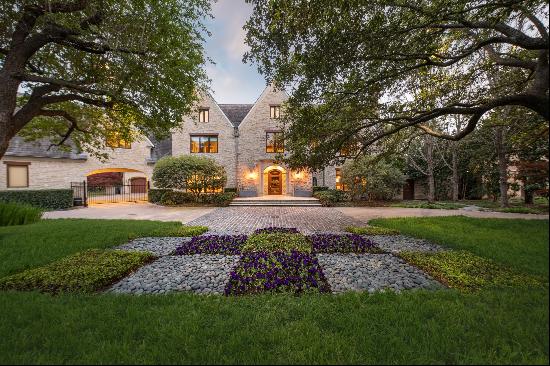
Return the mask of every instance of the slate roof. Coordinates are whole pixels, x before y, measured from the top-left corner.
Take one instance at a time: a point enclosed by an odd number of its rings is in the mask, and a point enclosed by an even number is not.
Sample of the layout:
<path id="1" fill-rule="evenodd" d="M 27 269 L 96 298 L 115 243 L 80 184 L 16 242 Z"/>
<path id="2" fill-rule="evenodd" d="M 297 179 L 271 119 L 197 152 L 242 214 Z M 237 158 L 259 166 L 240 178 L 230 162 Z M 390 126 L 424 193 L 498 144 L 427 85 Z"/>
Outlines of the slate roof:
<path id="1" fill-rule="evenodd" d="M 248 113 L 254 104 L 218 104 L 220 108 L 234 126 L 234 127 L 238 127 L 244 118 Z"/>
<path id="2" fill-rule="evenodd" d="M 67 144 L 72 147 L 71 150 L 65 150 L 55 146 L 50 147 L 51 143 L 49 139 L 44 138 L 34 141 L 25 141 L 21 136 L 15 136 L 10 142 L 9 146 L 4 156 L 32 157 L 64 159 L 81 160 L 87 160 L 87 154 L 78 152 L 73 144 L 68 139 Z"/>
<path id="3" fill-rule="evenodd" d="M 151 151 L 151 158 L 152 162 L 156 162 L 161 158 L 165 156 L 172 156 L 172 138 L 171 136 L 165 139 L 159 140 L 152 136 L 148 136 L 149 140 L 153 143 L 154 146 Z"/>

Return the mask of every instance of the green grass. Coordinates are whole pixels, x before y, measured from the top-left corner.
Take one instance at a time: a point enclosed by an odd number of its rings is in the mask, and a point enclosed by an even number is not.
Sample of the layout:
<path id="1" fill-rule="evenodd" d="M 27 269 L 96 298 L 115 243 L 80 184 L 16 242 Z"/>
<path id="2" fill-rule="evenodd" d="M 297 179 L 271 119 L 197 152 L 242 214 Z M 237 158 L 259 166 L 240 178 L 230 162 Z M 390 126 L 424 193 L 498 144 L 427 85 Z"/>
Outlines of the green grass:
<path id="1" fill-rule="evenodd" d="M 10 203 L 0 202 L 0 226 L 4 226 L 21 225 L 30 224 L 38 221 L 42 218 L 43 210 L 40 208 L 25 204 L 15 203 Z"/>
<path id="2" fill-rule="evenodd" d="M 280 295 L 229 298 L 186 295 L 152 296 L 52 296 L 29 293 L 0 293 L 0 331 L 4 336 L 0 340 L 0 363 L 108 363 L 147 364 L 224 363 L 299 363 L 377 364 L 416 363 L 460 364 L 548 363 L 548 293 L 540 290 L 511 290 L 464 294 L 452 291 L 406 293 L 402 294 L 348 294 L 340 296 L 310 295 L 300 297 Z"/>
<path id="3" fill-rule="evenodd" d="M 7 290 L 31 291 L 35 290 L 55 294 L 63 292 L 94 292 L 104 289 L 155 258 L 151 253 L 92 249 L 75 254 L 41 267 L 31 269 L 9 276 L 0 278 L 0 290 Z"/>
<path id="4" fill-rule="evenodd" d="M 397 235 L 400 233 L 398 230 L 375 226 L 370 226 L 360 227 L 350 226 L 345 228 L 345 231 L 355 234 L 360 235 Z"/>
<path id="5" fill-rule="evenodd" d="M 539 209 L 528 207 L 509 207 L 507 208 L 499 208 L 495 209 L 495 211 L 502 212 L 515 213 L 532 214 L 536 214 L 545 213 Z"/>
<path id="6" fill-rule="evenodd" d="M 431 240 L 451 248 L 467 250 L 482 257 L 491 259 L 519 270 L 548 277 L 549 249 L 549 224 L 548 220 L 481 219 L 458 216 L 447 217 L 376 219 L 368 222 L 372 224 L 399 230 L 403 234 Z"/>
<path id="7" fill-rule="evenodd" d="M 61 258 L 87 249 L 96 248 L 102 249 L 125 243 L 130 238 L 149 236 L 154 232 L 160 230 L 174 230 L 182 225 L 178 222 L 164 222 L 129 220 L 93 220 L 71 219 L 58 219 L 54 220 L 45 220 L 29 225 L 0 227 L 0 277 L 16 273 L 31 268 L 47 264 Z"/>
<path id="8" fill-rule="evenodd" d="M 390 205 L 391 207 L 414 208 L 437 209 L 441 209 L 456 210 L 465 207 L 464 204 L 445 202 L 437 202 L 429 203 L 426 201 L 401 201 L 403 202 L 395 203 Z"/>
<path id="9" fill-rule="evenodd" d="M 548 289 L 504 288 L 465 293 L 454 290 L 394 293 L 295 296 L 278 294 L 255 296 L 229 297 L 182 294 L 151 296 L 64 294 L 55 296 L 26 292 L 0 292 L 0 364 L 27 363 L 130 363 L 164 364 L 169 363 L 311 363 L 394 364 L 399 363 L 480 364 L 548 364 L 549 342 Z M 0 228 L 0 270 L 6 275 L 21 268 L 40 265 L 91 247 L 103 248 L 124 242 L 129 235 L 146 235 L 164 225 L 168 228 L 175 223 L 87 220 L 44 220 L 39 223 L 25 226 Z M 456 247 L 464 245 L 484 257 L 500 262 L 507 259 L 518 269 L 531 262 L 531 272 L 541 274 L 548 265 L 548 221 L 471 219 L 455 218 L 406 219 L 427 221 L 382 221 L 405 232 L 418 228 L 418 235 L 445 240 Z M 526 242 L 533 248 L 525 251 Z"/>
<path id="10" fill-rule="evenodd" d="M 474 291 L 486 287 L 493 287 L 497 288 L 506 287 L 548 287 L 547 282 L 540 276 L 531 275 L 512 270 L 507 267 L 495 263 L 488 259 L 480 257 L 466 251 L 444 251 L 438 253 L 404 252 L 400 253 L 400 257 L 409 263 L 421 269 L 443 283 L 450 287 L 459 289 L 463 291 Z"/>

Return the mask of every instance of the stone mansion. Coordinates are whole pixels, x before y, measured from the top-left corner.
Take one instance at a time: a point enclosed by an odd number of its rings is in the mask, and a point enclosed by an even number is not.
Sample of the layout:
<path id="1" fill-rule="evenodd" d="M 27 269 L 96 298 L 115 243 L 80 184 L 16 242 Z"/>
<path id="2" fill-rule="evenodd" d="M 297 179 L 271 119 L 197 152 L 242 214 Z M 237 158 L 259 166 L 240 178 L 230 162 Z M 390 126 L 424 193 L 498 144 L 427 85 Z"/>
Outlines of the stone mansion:
<path id="1" fill-rule="evenodd" d="M 181 127 L 173 131 L 170 138 L 159 142 L 145 136 L 131 144 L 122 144 L 108 148 L 109 160 L 104 162 L 84 153 L 51 148 L 48 141 L 26 142 L 16 136 L 2 160 L 5 169 L 0 174 L 0 189 L 28 189 L 69 188 L 71 182 L 81 182 L 101 174 L 118 174 L 122 182 L 129 183 L 135 180 L 150 181 L 155 162 L 162 157 L 169 155 L 201 154 L 212 158 L 224 166 L 227 174 L 227 187 L 237 188 L 240 196 L 284 195 L 310 196 L 313 184 L 333 188 L 340 188 L 340 168 L 328 166 L 324 171 L 313 173 L 306 171 L 293 171 L 276 161 L 277 156 L 284 151 L 284 143 L 279 124 L 281 105 L 289 95 L 268 85 L 254 104 L 219 104 L 206 92 L 198 103 L 195 114 L 184 117 Z"/>

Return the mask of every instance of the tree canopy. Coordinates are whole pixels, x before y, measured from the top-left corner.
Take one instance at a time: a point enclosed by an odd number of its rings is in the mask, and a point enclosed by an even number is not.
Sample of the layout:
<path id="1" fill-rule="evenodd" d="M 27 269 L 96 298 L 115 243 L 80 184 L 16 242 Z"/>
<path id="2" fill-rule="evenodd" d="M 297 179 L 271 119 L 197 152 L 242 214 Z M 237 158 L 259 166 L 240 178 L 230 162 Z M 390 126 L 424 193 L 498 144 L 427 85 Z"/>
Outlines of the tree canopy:
<path id="1" fill-rule="evenodd" d="M 548 72 L 548 3 L 541 0 L 461 0 L 453 1 L 425 0 L 412 2 L 405 0 L 355 0 L 345 1 L 323 0 L 250 0 L 254 6 L 253 14 L 245 26 L 250 50 L 245 56 L 245 61 L 256 63 L 267 80 L 290 90 L 290 98 L 286 106 L 285 125 L 285 146 L 290 150 L 289 163 L 294 166 L 304 165 L 319 168 L 341 158 L 340 150 L 347 145 L 357 143 L 357 156 L 378 144 L 392 144 L 396 134 L 408 135 L 420 132 L 451 140 L 459 140 L 475 130 L 478 123 L 494 110 L 506 106 L 533 111 L 547 121 L 549 117 Z M 433 128 L 433 121 L 441 121 L 456 115 L 464 116 L 465 122 L 460 130 L 452 131 Z"/>
<path id="2" fill-rule="evenodd" d="M 69 136 L 81 149 L 98 152 L 105 146 L 105 139 L 114 135 L 127 141 L 132 139 L 132 132 L 150 133 L 161 136 L 180 123 L 182 115 L 190 112 L 198 88 L 205 86 L 207 78 L 203 69 L 206 60 L 203 48 L 204 36 L 208 33 L 203 25 L 204 18 L 209 16 L 210 4 L 209 0 L 126 0 L 14 0 L 0 2 L 0 158 L 6 152 L 10 138 L 19 133 L 29 138 L 48 137 L 56 144 L 65 144 Z"/>

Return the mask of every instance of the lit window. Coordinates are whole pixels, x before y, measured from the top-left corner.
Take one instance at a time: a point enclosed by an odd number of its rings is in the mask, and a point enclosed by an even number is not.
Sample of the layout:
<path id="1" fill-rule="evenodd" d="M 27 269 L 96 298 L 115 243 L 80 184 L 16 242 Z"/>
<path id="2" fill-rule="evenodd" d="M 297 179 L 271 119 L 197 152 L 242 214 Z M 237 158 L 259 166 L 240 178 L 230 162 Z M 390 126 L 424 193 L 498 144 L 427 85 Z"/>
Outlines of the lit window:
<path id="1" fill-rule="evenodd" d="M 31 163 L 19 163 L 13 162 L 15 163 L 7 163 L 7 188 L 24 188 L 29 187 L 29 178 L 28 165 Z"/>
<path id="2" fill-rule="evenodd" d="M 336 168 L 336 187 L 334 187 L 338 190 L 346 191 L 347 190 L 347 186 L 344 184 L 342 174 L 342 169 L 340 168 Z"/>
<path id="3" fill-rule="evenodd" d="M 191 141 L 190 150 L 191 153 L 218 153 L 218 135 L 192 135 L 190 141 Z"/>
<path id="4" fill-rule="evenodd" d="M 199 122 L 202 123 L 208 123 L 209 121 L 209 109 L 205 108 L 201 108 L 203 109 L 199 109 Z"/>
<path id="5" fill-rule="evenodd" d="M 269 153 L 280 153 L 284 152 L 284 144 L 283 133 L 281 132 L 267 132 L 266 135 L 266 152 Z"/>
<path id="6" fill-rule="evenodd" d="M 274 106 L 270 106 L 270 118 L 277 119 L 281 118 L 280 117 L 280 106 L 278 105 L 272 105 Z"/>
<path id="7" fill-rule="evenodd" d="M 118 148 L 131 149 L 131 143 L 123 139 L 118 137 L 118 133 L 117 135 L 116 133 L 106 139 L 106 145 L 112 148 Z"/>

